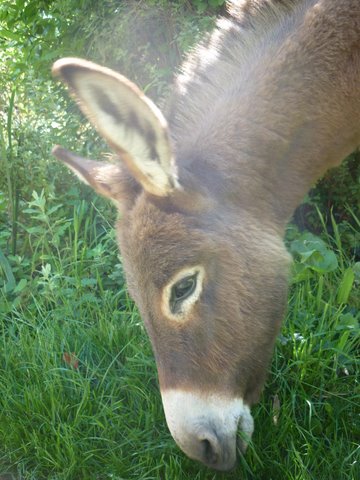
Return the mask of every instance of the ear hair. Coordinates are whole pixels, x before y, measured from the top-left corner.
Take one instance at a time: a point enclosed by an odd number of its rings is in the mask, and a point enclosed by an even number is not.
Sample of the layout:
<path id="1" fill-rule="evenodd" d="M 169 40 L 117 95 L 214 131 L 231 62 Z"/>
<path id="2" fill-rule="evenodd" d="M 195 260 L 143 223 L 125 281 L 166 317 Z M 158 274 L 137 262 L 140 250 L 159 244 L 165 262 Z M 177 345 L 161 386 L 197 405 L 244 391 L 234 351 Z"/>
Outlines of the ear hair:
<path id="1" fill-rule="evenodd" d="M 130 172 L 146 191 L 156 196 L 167 196 L 180 187 L 177 178 L 177 171 L 173 157 L 165 118 L 157 107 L 132 83 L 127 79 L 114 71 L 80 59 L 72 58 L 65 58 L 56 62 L 53 67 L 53 73 L 69 85 L 73 94 L 78 101 L 81 109 L 102 135 L 120 156 Z"/>

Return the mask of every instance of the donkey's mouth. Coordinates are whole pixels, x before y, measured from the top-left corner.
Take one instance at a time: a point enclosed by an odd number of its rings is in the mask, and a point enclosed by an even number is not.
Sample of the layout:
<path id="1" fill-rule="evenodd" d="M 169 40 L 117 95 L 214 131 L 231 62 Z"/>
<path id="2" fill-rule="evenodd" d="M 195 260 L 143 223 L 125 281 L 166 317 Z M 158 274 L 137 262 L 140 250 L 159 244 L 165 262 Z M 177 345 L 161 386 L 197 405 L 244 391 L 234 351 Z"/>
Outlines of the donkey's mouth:
<path id="1" fill-rule="evenodd" d="M 241 398 L 231 398 L 215 394 L 205 394 L 198 392 L 192 392 L 174 389 L 174 390 L 161 390 L 165 414 L 168 426 L 177 444 L 189 457 L 199 461 L 209 467 L 222 471 L 227 471 L 232 469 L 236 463 L 237 447 L 244 453 L 253 433 L 253 420 L 249 408 Z"/>

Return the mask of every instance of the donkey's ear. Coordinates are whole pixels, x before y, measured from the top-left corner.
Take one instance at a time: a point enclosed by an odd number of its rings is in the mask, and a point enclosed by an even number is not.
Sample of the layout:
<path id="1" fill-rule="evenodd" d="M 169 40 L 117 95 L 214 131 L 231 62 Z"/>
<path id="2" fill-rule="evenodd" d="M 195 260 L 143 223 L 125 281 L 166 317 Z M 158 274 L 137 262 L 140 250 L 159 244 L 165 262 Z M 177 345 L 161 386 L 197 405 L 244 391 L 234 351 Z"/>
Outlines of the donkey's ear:
<path id="1" fill-rule="evenodd" d="M 55 146 L 52 152 L 57 158 L 63 162 L 85 183 L 91 186 L 98 193 L 112 200 L 122 212 L 128 209 L 142 188 L 126 170 L 126 168 L 116 164 L 91 160 L 74 154 L 59 146 Z"/>
<path id="2" fill-rule="evenodd" d="M 69 85 L 72 93 L 79 102 L 80 108 L 126 164 L 127 168 L 146 191 L 157 196 L 166 196 L 179 187 L 176 169 L 171 149 L 166 120 L 158 108 L 133 84 L 126 78 L 111 70 L 83 60 L 72 58 L 65 58 L 56 62 L 53 67 L 53 73 Z"/>

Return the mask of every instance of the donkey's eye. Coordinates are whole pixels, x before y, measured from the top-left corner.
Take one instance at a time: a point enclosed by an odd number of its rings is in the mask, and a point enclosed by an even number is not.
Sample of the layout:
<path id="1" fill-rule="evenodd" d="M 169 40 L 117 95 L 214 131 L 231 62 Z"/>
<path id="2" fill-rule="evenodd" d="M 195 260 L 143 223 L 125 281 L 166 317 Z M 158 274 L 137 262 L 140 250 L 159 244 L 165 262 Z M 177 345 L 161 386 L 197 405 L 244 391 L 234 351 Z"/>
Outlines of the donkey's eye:
<path id="1" fill-rule="evenodd" d="M 178 300 L 183 299 L 190 295 L 194 290 L 196 285 L 196 275 L 194 275 L 186 278 L 180 281 L 173 286 L 172 291 L 174 298 L 174 299 Z"/>
<path id="2" fill-rule="evenodd" d="M 194 291 L 196 287 L 197 278 L 198 272 L 196 274 L 186 277 L 174 284 L 171 290 L 170 303 L 170 308 L 173 313 L 177 313 L 180 309 L 181 302 L 182 302 L 191 295 Z"/>

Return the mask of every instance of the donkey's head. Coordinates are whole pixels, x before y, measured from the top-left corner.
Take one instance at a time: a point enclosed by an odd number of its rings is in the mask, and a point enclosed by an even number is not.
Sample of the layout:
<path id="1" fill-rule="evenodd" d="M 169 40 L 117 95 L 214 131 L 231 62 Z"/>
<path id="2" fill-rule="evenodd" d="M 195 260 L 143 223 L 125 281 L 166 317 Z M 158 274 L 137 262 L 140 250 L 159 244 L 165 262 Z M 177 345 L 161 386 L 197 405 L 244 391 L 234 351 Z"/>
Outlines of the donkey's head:
<path id="1" fill-rule="evenodd" d="M 69 85 L 81 108 L 118 155 L 118 161 L 110 164 L 83 159 L 57 146 L 54 151 L 77 175 L 100 193 L 112 199 L 119 208 L 118 238 L 130 293 L 138 306 L 151 340 L 156 359 L 164 408 L 169 429 L 179 446 L 191 457 L 220 470 L 231 468 L 235 463 L 237 428 L 242 431 L 240 445 L 245 448 L 254 428 L 249 406 L 258 399 L 286 302 L 288 257 L 279 234 L 265 218 L 257 218 L 246 208 L 240 209 L 222 183 L 220 171 L 201 171 L 197 158 L 200 153 L 183 149 L 171 140 L 165 118 L 149 99 L 125 78 L 107 69 L 76 59 L 66 59 L 55 63 L 54 72 Z"/>

